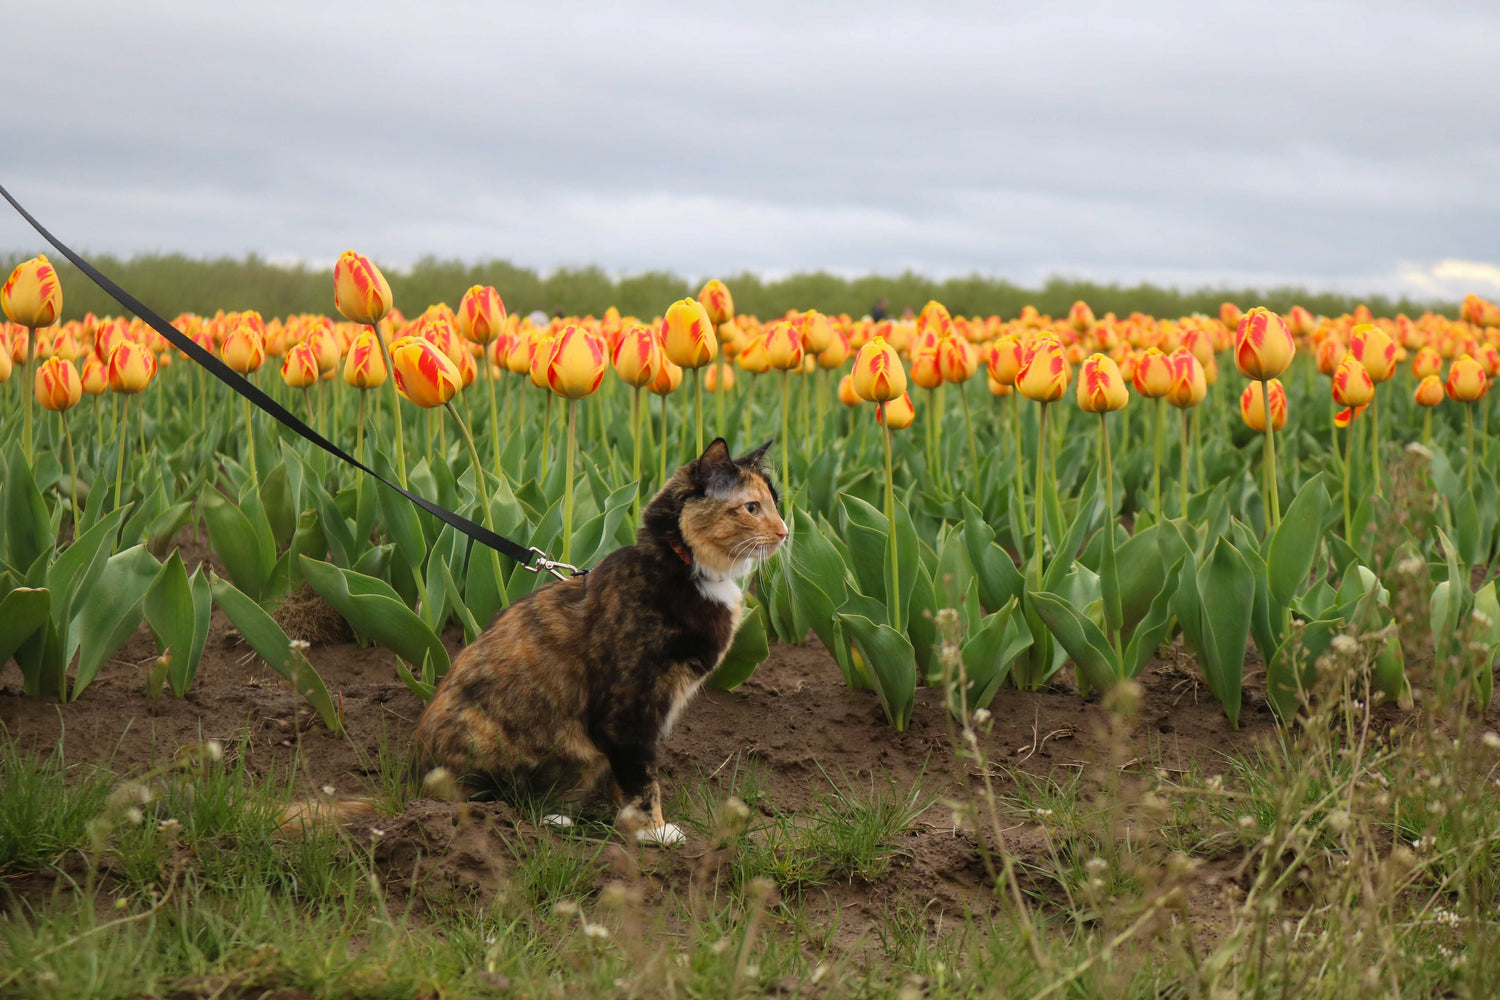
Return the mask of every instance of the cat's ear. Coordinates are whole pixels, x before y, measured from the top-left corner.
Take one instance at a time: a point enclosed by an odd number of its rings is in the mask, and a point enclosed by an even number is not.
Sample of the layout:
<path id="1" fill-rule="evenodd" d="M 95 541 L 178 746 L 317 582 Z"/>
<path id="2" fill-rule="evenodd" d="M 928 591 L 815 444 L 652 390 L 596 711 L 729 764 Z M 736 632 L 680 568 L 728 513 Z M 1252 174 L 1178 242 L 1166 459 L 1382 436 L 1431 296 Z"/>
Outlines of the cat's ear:
<path id="1" fill-rule="evenodd" d="M 704 451 L 697 461 L 705 466 L 710 466 L 731 463 L 732 461 L 727 442 L 721 437 L 715 439 Z"/>
<path id="2" fill-rule="evenodd" d="M 736 462 L 743 467 L 757 468 L 763 465 L 764 458 L 775 439 L 771 439 L 752 451 L 740 457 Z"/>

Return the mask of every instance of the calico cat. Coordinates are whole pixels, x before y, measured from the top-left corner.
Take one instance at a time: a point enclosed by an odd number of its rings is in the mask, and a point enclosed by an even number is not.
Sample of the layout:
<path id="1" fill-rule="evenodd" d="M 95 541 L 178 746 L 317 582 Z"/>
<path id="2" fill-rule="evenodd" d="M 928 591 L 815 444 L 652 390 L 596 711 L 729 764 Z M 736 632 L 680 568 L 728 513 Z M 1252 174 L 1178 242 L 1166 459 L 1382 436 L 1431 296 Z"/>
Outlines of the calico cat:
<path id="1" fill-rule="evenodd" d="M 667 844 L 683 839 L 680 830 L 664 821 L 656 769 L 658 749 L 683 708 L 727 652 L 743 615 L 743 596 L 738 580 L 777 551 L 789 535 L 779 511 L 780 498 L 762 461 L 771 442 L 735 460 L 723 439 L 716 439 L 698 459 L 680 468 L 645 508 L 635 544 L 614 551 L 589 573 L 533 591 L 501 612 L 493 624 L 457 658 L 418 722 L 414 741 L 419 774 L 443 766 L 471 793 L 491 787 L 563 790 L 584 799 L 602 783 L 618 806 L 638 808 L 650 824 L 636 835 Z"/>

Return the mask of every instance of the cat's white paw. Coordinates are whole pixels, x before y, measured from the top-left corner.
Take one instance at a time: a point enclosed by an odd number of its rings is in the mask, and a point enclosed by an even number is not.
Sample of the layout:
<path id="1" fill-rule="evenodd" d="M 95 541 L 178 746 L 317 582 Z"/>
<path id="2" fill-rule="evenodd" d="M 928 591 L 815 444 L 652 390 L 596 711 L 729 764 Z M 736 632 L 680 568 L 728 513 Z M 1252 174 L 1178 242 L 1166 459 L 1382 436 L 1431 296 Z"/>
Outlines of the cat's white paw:
<path id="1" fill-rule="evenodd" d="M 671 823 L 667 823 L 658 828 L 638 828 L 635 835 L 638 841 L 655 846 L 674 846 L 684 843 L 687 838 L 679 827 Z"/>
<path id="2" fill-rule="evenodd" d="M 560 814 L 549 814 L 542 817 L 541 821 L 541 825 L 559 828 L 569 828 L 574 826 L 574 822 L 570 817 Z"/>

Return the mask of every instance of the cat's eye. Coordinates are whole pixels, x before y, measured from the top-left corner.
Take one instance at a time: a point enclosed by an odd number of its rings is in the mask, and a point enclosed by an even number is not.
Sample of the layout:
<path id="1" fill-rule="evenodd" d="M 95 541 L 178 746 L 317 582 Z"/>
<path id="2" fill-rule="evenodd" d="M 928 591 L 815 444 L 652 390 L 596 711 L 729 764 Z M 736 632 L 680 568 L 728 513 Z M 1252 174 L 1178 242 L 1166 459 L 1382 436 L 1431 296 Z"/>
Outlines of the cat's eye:
<path id="1" fill-rule="evenodd" d="M 745 504 L 744 509 L 749 515 L 757 515 L 760 511 L 760 503 L 751 501 Z"/>

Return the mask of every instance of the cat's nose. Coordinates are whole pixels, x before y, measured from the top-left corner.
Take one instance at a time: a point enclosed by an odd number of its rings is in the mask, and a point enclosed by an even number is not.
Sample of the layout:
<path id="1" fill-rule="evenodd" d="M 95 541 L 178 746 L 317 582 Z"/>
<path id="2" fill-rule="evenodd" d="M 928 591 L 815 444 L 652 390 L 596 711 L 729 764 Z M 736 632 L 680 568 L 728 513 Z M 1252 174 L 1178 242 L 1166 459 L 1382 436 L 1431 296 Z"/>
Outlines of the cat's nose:
<path id="1" fill-rule="evenodd" d="M 783 541 L 789 536 L 789 530 L 784 524 L 780 526 L 778 533 L 778 540 Z"/>

